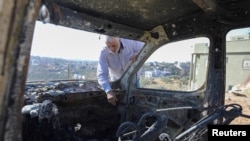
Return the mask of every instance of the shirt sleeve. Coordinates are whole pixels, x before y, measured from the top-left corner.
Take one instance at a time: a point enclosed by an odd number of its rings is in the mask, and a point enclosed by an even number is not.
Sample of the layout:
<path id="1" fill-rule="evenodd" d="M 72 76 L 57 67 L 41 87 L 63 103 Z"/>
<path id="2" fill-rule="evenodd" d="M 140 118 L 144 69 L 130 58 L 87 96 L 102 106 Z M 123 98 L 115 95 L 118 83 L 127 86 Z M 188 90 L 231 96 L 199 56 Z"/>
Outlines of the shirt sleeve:
<path id="1" fill-rule="evenodd" d="M 133 46 L 134 53 L 137 53 L 141 50 L 145 43 L 144 42 L 136 41 L 134 43 L 134 48 Z"/>
<path id="2" fill-rule="evenodd" d="M 109 77 L 108 64 L 106 56 L 104 52 L 102 50 L 101 52 L 98 63 L 97 70 L 97 76 L 98 82 L 101 86 L 102 88 L 106 93 L 111 90 L 111 87 L 109 81 Z"/>

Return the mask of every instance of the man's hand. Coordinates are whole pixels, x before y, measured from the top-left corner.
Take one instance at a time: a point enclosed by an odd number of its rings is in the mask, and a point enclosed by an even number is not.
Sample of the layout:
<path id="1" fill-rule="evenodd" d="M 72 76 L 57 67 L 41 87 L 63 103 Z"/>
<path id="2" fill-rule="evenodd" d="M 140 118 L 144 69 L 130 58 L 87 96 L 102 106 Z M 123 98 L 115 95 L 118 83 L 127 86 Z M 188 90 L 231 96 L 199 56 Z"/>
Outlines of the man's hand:
<path id="1" fill-rule="evenodd" d="M 137 58 L 138 54 L 134 54 L 130 59 L 130 61 L 135 62 Z"/>
<path id="2" fill-rule="evenodd" d="M 107 98 L 108 102 L 115 106 L 117 101 L 118 101 L 118 100 L 114 92 L 112 90 L 108 92 L 107 93 Z"/>

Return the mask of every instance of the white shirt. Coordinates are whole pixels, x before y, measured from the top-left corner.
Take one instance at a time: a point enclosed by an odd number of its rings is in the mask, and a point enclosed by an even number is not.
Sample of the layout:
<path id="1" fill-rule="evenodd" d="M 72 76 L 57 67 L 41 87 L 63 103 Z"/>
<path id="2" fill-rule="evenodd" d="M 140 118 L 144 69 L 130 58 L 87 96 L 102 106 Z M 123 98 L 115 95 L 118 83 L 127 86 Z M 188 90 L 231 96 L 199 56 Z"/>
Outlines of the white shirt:
<path id="1" fill-rule="evenodd" d="M 99 58 L 99 60 L 97 68 L 97 78 L 99 83 L 104 91 L 107 92 L 111 90 L 110 81 L 114 81 L 119 79 L 131 63 L 130 58 L 140 51 L 144 44 L 143 42 L 135 41 L 121 38 L 121 42 L 123 46 L 123 48 L 121 47 L 119 53 L 113 53 L 107 48 L 109 47 L 104 47 L 101 52 Z"/>

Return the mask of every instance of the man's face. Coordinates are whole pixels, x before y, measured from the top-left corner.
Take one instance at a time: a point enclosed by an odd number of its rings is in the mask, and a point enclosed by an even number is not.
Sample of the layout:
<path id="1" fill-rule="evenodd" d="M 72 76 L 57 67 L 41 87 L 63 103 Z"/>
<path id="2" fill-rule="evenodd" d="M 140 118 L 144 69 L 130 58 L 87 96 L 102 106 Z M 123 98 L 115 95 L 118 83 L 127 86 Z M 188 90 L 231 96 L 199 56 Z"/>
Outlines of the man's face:
<path id="1" fill-rule="evenodd" d="M 114 39 L 110 40 L 107 42 L 106 43 L 107 46 L 112 53 L 118 53 L 118 52 L 120 48 L 120 43 L 119 38 L 112 38 Z"/>

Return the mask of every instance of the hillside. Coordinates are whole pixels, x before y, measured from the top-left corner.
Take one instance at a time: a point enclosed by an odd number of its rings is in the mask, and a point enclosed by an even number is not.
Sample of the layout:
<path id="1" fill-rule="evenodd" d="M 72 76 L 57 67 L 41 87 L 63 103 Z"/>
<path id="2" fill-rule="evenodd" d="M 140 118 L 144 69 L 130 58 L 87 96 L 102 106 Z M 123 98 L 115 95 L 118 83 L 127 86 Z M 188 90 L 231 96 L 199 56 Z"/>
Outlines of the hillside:
<path id="1" fill-rule="evenodd" d="M 29 66 L 27 81 L 41 81 L 58 80 L 79 79 L 85 79 L 96 80 L 97 61 L 77 60 L 69 60 L 56 58 L 52 58 L 35 56 L 31 56 Z"/>

